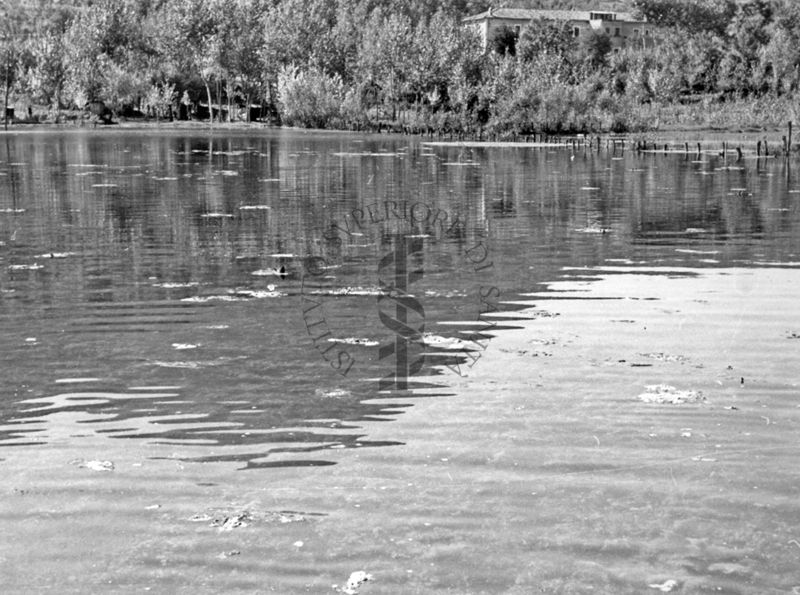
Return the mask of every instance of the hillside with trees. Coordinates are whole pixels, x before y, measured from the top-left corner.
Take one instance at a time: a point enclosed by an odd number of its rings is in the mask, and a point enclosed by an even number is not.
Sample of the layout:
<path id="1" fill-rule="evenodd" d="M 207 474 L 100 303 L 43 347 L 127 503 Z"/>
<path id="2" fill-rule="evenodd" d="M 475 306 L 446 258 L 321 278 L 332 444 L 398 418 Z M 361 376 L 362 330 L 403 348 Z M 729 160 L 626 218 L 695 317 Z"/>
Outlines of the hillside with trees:
<path id="1" fill-rule="evenodd" d="M 534 21 L 497 51 L 484 53 L 475 32 L 461 23 L 463 17 L 484 11 L 490 3 L 479 0 L 180 0 L 114 0 L 62 2 L 57 0 L 4 0 L 0 22 L 0 79 L 5 104 L 14 108 L 16 117 L 60 121 L 68 111 L 102 103 L 119 116 L 163 118 L 192 117 L 213 121 L 260 120 L 292 126 L 370 129 L 380 126 L 504 137 L 542 132 L 555 133 L 643 130 L 666 124 L 730 125 L 737 117 L 740 125 L 758 125 L 758 118 L 793 118 L 800 79 L 800 4 L 794 0 L 639 0 L 577 3 L 570 0 L 522 0 L 505 4 L 521 7 L 633 10 L 663 28 L 658 46 L 630 47 L 614 53 L 605 35 L 584 36 L 578 44 L 560 23 Z"/>

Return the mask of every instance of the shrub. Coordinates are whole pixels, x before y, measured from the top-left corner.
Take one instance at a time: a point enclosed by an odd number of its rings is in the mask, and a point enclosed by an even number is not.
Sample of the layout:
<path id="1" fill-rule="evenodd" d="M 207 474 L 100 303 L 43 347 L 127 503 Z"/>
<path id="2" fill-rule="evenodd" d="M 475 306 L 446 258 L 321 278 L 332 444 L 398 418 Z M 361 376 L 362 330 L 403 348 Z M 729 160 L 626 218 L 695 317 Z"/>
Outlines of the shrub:
<path id="1" fill-rule="evenodd" d="M 346 96 L 345 86 L 339 75 L 328 75 L 320 69 L 313 67 L 303 70 L 295 66 L 283 67 L 278 75 L 278 85 L 279 111 L 283 124 L 306 127 L 324 128 L 340 123 L 342 119 L 342 106 Z M 348 107 L 352 104 L 353 99 L 349 98 Z"/>

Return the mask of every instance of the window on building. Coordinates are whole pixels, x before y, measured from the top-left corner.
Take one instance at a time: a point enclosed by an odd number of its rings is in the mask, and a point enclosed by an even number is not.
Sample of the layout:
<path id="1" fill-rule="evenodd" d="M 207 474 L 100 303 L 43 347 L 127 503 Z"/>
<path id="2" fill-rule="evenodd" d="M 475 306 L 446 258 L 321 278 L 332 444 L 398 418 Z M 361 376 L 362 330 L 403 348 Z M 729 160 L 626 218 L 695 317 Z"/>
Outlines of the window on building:
<path id="1" fill-rule="evenodd" d="M 521 26 L 520 25 L 516 25 L 515 28 L 515 32 L 518 36 L 519 35 L 521 30 Z"/>
<path id="2" fill-rule="evenodd" d="M 616 28 L 615 29 L 615 37 L 619 37 L 620 35 L 620 28 L 618 27 Z"/>
<path id="3" fill-rule="evenodd" d="M 573 37 L 579 37 L 580 33 L 580 29 L 578 27 L 574 27 L 576 28 L 573 28 Z"/>
<path id="4" fill-rule="evenodd" d="M 639 29 L 634 29 L 633 31 L 633 35 L 634 37 L 638 37 L 640 33 Z"/>
<path id="5" fill-rule="evenodd" d="M 610 28 L 606 27 L 605 30 L 606 34 L 610 34 Z"/>
<path id="6" fill-rule="evenodd" d="M 645 35 L 648 36 L 650 35 L 650 30 L 645 30 Z"/>

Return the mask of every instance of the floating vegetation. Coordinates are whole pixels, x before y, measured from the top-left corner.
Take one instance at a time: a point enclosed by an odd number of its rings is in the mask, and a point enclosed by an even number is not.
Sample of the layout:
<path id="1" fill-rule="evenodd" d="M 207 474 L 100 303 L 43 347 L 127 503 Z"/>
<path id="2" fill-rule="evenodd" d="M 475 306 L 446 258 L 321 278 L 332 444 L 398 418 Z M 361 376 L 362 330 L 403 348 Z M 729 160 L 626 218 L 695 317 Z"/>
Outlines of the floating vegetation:
<path id="1" fill-rule="evenodd" d="M 199 286 L 199 282 L 164 282 L 162 283 L 158 283 L 151 285 L 154 287 L 164 288 L 168 289 L 183 288 L 188 288 L 192 287 Z"/>
<path id="2" fill-rule="evenodd" d="M 54 252 L 52 253 L 46 253 L 34 256 L 34 258 L 39 259 L 61 259 L 76 255 L 76 253 L 72 252 Z"/>
<path id="3" fill-rule="evenodd" d="M 345 157 L 403 157 L 406 155 L 403 153 L 375 152 L 355 152 L 351 153 L 342 152 L 338 153 L 333 153 L 334 156 Z"/>
<path id="4" fill-rule="evenodd" d="M 12 271 L 27 270 L 39 270 L 44 268 L 44 266 L 39 264 L 18 264 L 16 265 L 9 265 L 8 269 Z"/>
<path id="5" fill-rule="evenodd" d="M 337 388 L 329 390 L 321 389 L 315 389 L 315 395 L 319 397 L 326 398 L 343 398 L 351 396 L 351 392 L 344 389 Z"/>
<path id="6" fill-rule="evenodd" d="M 674 590 L 678 585 L 677 581 L 671 579 L 661 583 L 652 583 L 648 585 L 649 588 L 658 590 L 662 592 L 670 592 Z"/>
<path id="7" fill-rule="evenodd" d="M 425 296 L 428 297 L 454 298 L 457 297 L 468 297 L 467 293 L 461 290 L 451 290 L 445 291 L 429 290 L 425 290 Z"/>
<path id="8" fill-rule="evenodd" d="M 467 341 L 457 338 L 440 336 L 432 333 L 424 333 L 420 338 L 420 343 L 430 347 L 447 350 L 465 350 L 474 349 L 475 345 L 473 342 Z"/>
<path id="9" fill-rule="evenodd" d="M 702 402 L 706 400 L 701 391 L 683 390 L 679 390 L 673 386 L 662 384 L 650 385 L 645 386 L 646 392 L 639 395 L 640 400 L 647 403 L 672 404 L 678 404 Z"/>
<path id="10" fill-rule="evenodd" d="M 583 233 L 604 234 L 613 231 L 609 228 L 605 228 L 597 224 L 592 224 L 586 227 L 573 230 L 578 233 Z"/>
<path id="11" fill-rule="evenodd" d="M 374 576 L 363 571 L 357 571 L 352 573 L 343 587 L 339 588 L 335 585 L 332 586 L 340 593 L 344 595 L 357 595 L 362 584 L 368 581 L 374 580 Z"/>
<path id="12" fill-rule="evenodd" d="M 163 361 L 153 361 L 152 364 L 159 367 L 181 369 L 198 369 L 205 366 L 217 365 L 213 362 L 185 361 L 175 361 L 171 362 Z"/>
<path id="13" fill-rule="evenodd" d="M 207 296 L 193 296 L 180 299 L 183 302 L 189 302 L 202 303 L 212 301 L 225 301 L 230 302 L 239 301 L 243 301 L 247 298 L 241 296 L 231 295 L 211 295 Z"/>
<path id="14" fill-rule="evenodd" d="M 366 338 L 349 337 L 347 338 L 329 338 L 328 341 L 330 342 L 358 346 L 370 347 L 379 345 L 380 342 Z"/>
<path id="15" fill-rule="evenodd" d="M 660 352 L 653 352 L 649 353 L 639 353 L 640 356 L 664 362 L 681 363 L 681 364 L 690 362 L 690 359 L 684 356 L 680 355 L 673 355 Z"/>
<path id="16" fill-rule="evenodd" d="M 377 287 L 365 287 L 357 286 L 355 287 L 346 287 L 323 290 L 322 289 L 310 291 L 309 293 L 315 295 L 344 296 L 378 296 L 383 294 L 383 291 Z"/>
<path id="17" fill-rule="evenodd" d="M 95 471 L 113 471 L 115 467 L 113 462 L 105 460 L 92 460 L 77 459 L 70 461 L 70 463 L 79 467 L 89 469 Z"/>
<path id="18" fill-rule="evenodd" d="M 674 251 L 679 253 L 696 254 L 700 254 L 711 255 L 718 254 L 721 252 L 718 250 L 706 250 L 686 249 L 682 249 L 678 248 Z"/>
<path id="19" fill-rule="evenodd" d="M 193 522 L 208 522 L 210 527 L 215 527 L 221 531 L 230 531 L 234 529 L 245 527 L 253 523 L 279 523 L 284 524 L 307 521 L 311 516 L 324 516 L 319 513 L 308 513 L 292 511 L 261 511 L 248 509 L 236 510 L 217 508 L 213 508 L 204 512 L 193 515 L 186 520 Z"/>
<path id="20" fill-rule="evenodd" d="M 284 277 L 287 273 L 284 267 L 279 267 L 277 268 L 260 269 L 252 272 L 251 271 L 251 275 L 256 276 L 273 276 Z"/>
<path id="21" fill-rule="evenodd" d="M 269 284 L 266 290 L 260 290 L 240 289 L 228 290 L 228 294 L 220 295 L 192 296 L 180 299 L 181 301 L 188 302 L 197 302 L 199 303 L 213 301 L 225 301 L 229 302 L 240 301 L 251 299 L 258 299 L 284 297 L 288 294 L 277 291 L 275 285 Z"/>
<path id="22" fill-rule="evenodd" d="M 182 386 L 163 386 L 132 386 L 127 389 L 133 391 L 172 391 L 179 390 L 183 388 Z"/>
<path id="23" fill-rule="evenodd" d="M 237 290 L 236 295 L 257 299 L 284 297 L 288 294 L 286 294 L 276 290 L 274 285 L 269 285 L 267 290 Z"/>

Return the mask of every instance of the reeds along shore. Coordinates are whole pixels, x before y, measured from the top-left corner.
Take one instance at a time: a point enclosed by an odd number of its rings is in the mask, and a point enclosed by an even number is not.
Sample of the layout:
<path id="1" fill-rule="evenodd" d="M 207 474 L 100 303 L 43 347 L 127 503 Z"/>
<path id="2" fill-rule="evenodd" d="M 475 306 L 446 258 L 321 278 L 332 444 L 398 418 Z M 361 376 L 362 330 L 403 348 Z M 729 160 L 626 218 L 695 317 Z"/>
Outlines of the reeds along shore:
<path id="1" fill-rule="evenodd" d="M 443 142 L 477 142 L 485 144 L 512 145 L 570 146 L 574 151 L 579 149 L 600 151 L 604 148 L 613 152 L 631 150 L 637 153 L 678 153 L 699 155 L 713 153 L 726 158 L 730 156 L 740 160 L 746 156 L 753 154 L 758 157 L 787 157 L 792 154 L 800 154 L 800 144 L 793 144 L 793 122 L 787 122 L 786 134 L 782 135 L 779 141 L 769 140 L 766 135 L 760 139 L 719 140 L 691 141 L 679 140 L 680 134 L 675 132 L 674 138 L 652 139 L 642 138 L 643 135 L 549 135 L 545 134 L 511 135 L 503 139 L 493 135 L 473 137 L 452 132 L 443 134 L 439 131 L 425 131 L 423 136 Z M 742 137 L 740 133 L 722 133 L 723 136 Z M 407 130 L 399 130 L 405 133 L 412 132 Z M 774 133 L 767 136 L 774 137 Z"/>

